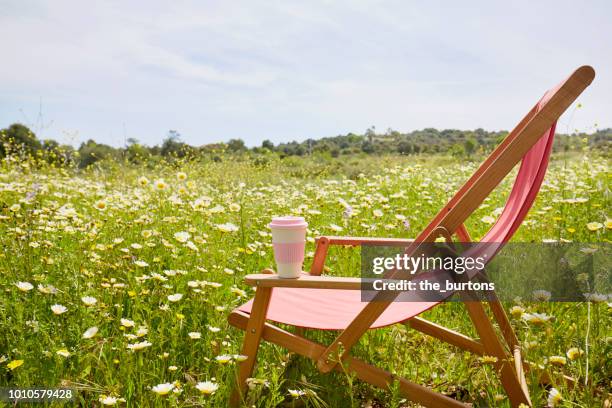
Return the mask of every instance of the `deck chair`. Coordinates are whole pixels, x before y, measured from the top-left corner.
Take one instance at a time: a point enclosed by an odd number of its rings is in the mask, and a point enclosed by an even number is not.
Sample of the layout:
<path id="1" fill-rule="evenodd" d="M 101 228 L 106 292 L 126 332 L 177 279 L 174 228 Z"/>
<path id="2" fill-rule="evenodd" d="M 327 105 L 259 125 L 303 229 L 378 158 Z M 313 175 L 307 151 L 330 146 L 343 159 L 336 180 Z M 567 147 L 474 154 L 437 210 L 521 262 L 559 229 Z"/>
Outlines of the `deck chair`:
<path id="1" fill-rule="evenodd" d="M 594 79 L 595 71 L 589 66 L 582 66 L 556 87 L 546 93 L 424 229 L 414 240 L 350 237 L 319 237 L 310 273 L 305 273 L 298 279 L 282 279 L 274 274 L 261 273 L 246 276 L 245 283 L 256 288 L 255 298 L 231 312 L 228 318 L 230 324 L 245 331 L 242 354 L 248 356 L 239 369 L 237 386 L 231 398 L 232 405 L 239 404 L 246 390 L 246 381 L 252 374 L 260 341 L 264 339 L 315 361 L 320 372 L 343 369 L 353 373 L 361 380 L 385 389 L 397 381 L 401 394 L 408 399 L 428 407 L 467 407 L 464 403 L 376 367 L 351 356 L 351 349 L 367 330 L 395 324 L 405 324 L 416 330 L 478 355 L 497 356 L 497 369 L 512 406 L 532 405 L 525 378 L 528 367 L 523 361 L 519 341 L 500 302 L 495 298 L 485 303 L 477 301 L 463 302 L 479 337 L 475 339 L 418 317 L 422 313 L 438 305 L 442 302 L 395 302 L 387 298 L 382 301 L 361 302 L 361 279 L 321 275 L 329 247 L 335 245 L 352 246 L 405 244 L 408 252 L 416 251 L 419 247 L 440 237 L 449 242 L 456 236 L 460 242 L 471 242 L 470 236 L 464 225 L 465 221 L 514 167 L 521 161 L 516 179 L 504 209 L 496 222 L 480 242 L 500 243 L 507 242 L 523 221 L 537 194 L 543 179 L 552 147 L 556 121 Z M 303 328 L 339 331 L 338 337 L 329 345 L 319 344 L 301 336 Z M 296 334 L 278 327 L 273 322 L 297 327 Z"/>

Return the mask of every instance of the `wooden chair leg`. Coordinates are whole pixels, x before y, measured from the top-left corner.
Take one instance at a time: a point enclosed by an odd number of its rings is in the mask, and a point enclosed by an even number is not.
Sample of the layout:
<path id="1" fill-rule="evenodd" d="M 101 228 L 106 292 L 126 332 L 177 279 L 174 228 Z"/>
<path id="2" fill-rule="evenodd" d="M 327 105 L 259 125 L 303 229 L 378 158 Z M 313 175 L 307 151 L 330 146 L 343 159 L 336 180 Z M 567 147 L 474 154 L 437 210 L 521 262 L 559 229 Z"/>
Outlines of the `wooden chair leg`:
<path id="1" fill-rule="evenodd" d="M 256 359 L 257 353 L 261 338 L 267 312 L 272 292 L 272 288 L 259 287 L 256 291 L 251 313 L 246 326 L 245 335 L 241 354 L 248 357 L 240 365 L 236 387 L 231 396 L 230 401 L 230 405 L 234 407 L 238 406 L 246 390 L 246 381 L 252 374 Z"/>
<path id="2" fill-rule="evenodd" d="M 465 302 L 470 317 L 480 337 L 486 352 L 502 360 L 501 365 L 501 380 L 512 405 L 517 406 L 523 403 L 531 406 L 529 394 L 526 383 L 519 341 L 513 330 L 507 315 L 494 291 L 493 298 L 489 302 L 489 306 L 500 328 L 505 341 L 512 351 L 515 362 L 514 369 L 508 360 L 510 356 L 503 347 L 481 302 Z M 463 223 L 454 231 L 462 242 L 472 242 L 470 235 Z"/>
<path id="3" fill-rule="evenodd" d="M 502 385 L 506 391 L 512 406 L 517 407 L 522 403 L 531 406 L 531 402 L 527 391 L 521 383 L 519 376 L 510 360 L 513 356 L 509 355 L 498 337 L 482 303 L 477 301 L 468 301 L 463 303 L 465 304 L 469 315 L 475 327 L 487 354 L 498 358 L 498 364 L 500 371 Z"/>
<path id="4" fill-rule="evenodd" d="M 500 328 L 506 342 L 511 349 L 521 346 L 513 329 L 506 313 L 501 302 L 497 299 L 497 295 L 493 291 L 494 300 L 489 301 L 489 306 Z"/>

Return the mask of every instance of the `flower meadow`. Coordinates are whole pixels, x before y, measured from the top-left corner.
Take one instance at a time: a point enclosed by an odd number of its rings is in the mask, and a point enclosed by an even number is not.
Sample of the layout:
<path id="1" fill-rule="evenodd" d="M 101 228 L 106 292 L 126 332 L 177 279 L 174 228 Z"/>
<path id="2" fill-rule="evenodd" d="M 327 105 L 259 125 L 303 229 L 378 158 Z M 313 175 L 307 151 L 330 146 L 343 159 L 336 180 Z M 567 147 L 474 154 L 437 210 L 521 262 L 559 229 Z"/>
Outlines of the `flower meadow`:
<path id="1" fill-rule="evenodd" d="M 366 157 L 320 160 L 314 158 L 257 160 L 227 156 L 219 160 L 131 165 L 107 161 L 86 170 L 57 168 L 32 161 L 3 160 L 0 170 L 0 387 L 68 387 L 76 390 L 75 406 L 185 407 L 227 405 L 240 361 L 248 357 L 240 354 L 243 333 L 227 324 L 227 313 L 253 296 L 253 290 L 242 283 L 243 276 L 274 265 L 268 222 L 275 215 L 303 215 L 309 223 L 306 268 L 310 266 L 316 237 L 323 234 L 414 238 L 479 164 L 441 156 Z M 520 299 L 504 304 L 524 348 L 525 358 L 551 373 L 552 387 L 539 387 L 534 373 L 527 375 L 534 405 L 589 407 L 610 404 L 612 380 L 612 300 L 608 294 L 592 294 L 590 303 L 543 303 L 546 293 L 537 292 L 532 299 Z M 519 242 L 566 241 L 579 242 L 611 242 L 610 161 L 594 152 L 585 153 L 554 157 L 537 201 L 513 240 Z M 363 359 L 476 406 L 510 406 L 501 386 L 494 377 L 494 358 L 474 356 L 398 325 L 368 332 L 354 351 Z M 387 392 L 362 383 L 345 371 L 322 376 L 311 362 L 263 342 L 245 406 L 388 407 L 413 406 L 401 397 L 395 385 Z M 500 213 L 513 179 L 509 176 L 466 223 L 473 237 L 481 237 Z M 452 302 L 427 312 L 424 317 L 470 335 L 476 335 L 461 303 Z M 325 273 L 338 276 L 359 276 L 359 248 L 332 248 Z M 307 337 L 329 344 L 337 333 L 305 331 Z M 574 387 L 563 382 L 561 373 L 577 379 Z"/>

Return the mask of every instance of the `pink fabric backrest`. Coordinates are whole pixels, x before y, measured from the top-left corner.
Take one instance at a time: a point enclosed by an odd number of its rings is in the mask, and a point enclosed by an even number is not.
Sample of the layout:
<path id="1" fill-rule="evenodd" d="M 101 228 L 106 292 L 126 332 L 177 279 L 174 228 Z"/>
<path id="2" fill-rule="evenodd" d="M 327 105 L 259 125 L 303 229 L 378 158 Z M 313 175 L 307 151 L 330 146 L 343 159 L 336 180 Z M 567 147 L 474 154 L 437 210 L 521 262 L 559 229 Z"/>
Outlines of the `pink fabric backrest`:
<path id="1" fill-rule="evenodd" d="M 481 242 L 498 243 L 508 242 L 523 221 L 537 196 L 546 172 L 554 140 L 556 123 L 553 123 L 550 129 L 545 132 L 540 139 L 525 156 L 522 161 L 512 189 L 506 204 L 500 216 L 496 222 L 482 239 Z M 547 101 L 548 97 L 553 94 L 555 89 L 547 92 L 537 105 L 540 106 Z"/>
<path id="2" fill-rule="evenodd" d="M 503 210 L 496 222 L 479 242 L 463 254 L 464 256 L 477 257 L 484 256 L 488 264 L 502 247 L 504 243 L 508 242 L 521 224 L 535 200 L 545 176 L 554 140 L 556 121 L 542 136 L 538 142 L 531 148 L 522 161 L 510 194 Z M 544 104 L 557 89 L 556 88 L 547 92 L 538 103 L 538 108 Z"/>

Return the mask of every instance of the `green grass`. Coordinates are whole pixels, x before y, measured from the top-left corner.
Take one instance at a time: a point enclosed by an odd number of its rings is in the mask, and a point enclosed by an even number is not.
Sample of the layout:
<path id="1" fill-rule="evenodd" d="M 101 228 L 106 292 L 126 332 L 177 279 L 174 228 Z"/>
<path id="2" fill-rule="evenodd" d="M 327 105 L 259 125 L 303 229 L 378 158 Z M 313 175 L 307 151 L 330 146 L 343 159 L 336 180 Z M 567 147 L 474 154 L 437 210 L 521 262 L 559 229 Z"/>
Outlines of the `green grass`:
<path id="1" fill-rule="evenodd" d="M 242 276 L 274 265 L 268 223 L 273 215 L 300 214 L 307 218 L 309 228 L 306 267 L 311 263 L 314 237 L 323 234 L 369 236 L 414 237 L 474 170 L 477 163 L 458 163 L 449 157 L 370 157 L 366 158 L 268 160 L 264 163 L 228 158 L 224 161 L 136 167 L 113 163 L 83 172 L 5 161 L 0 172 L 0 292 L 0 387 L 67 386 L 78 389 L 77 405 L 98 407 L 101 394 L 125 399 L 121 406 L 226 406 L 238 364 L 217 362 L 218 356 L 239 354 L 243 333 L 227 325 L 227 313 L 252 296 L 252 290 L 242 283 Z M 554 316 L 553 320 L 540 326 L 527 323 L 519 317 L 512 320 L 528 360 L 576 378 L 581 384 L 571 390 L 553 374 L 554 387 L 560 391 L 565 406 L 599 407 L 609 395 L 612 345 L 611 303 L 533 303 L 522 301 L 505 305 Z M 579 242 L 610 242 L 610 162 L 589 152 L 582 155 L 554 159 L 534 208 L 514 238 L 518 243 L 551 239 Z M 405 377 L 479 406 L 509 406 L 492 365 L 404 327 L 398 326 L 369 332 L 355 349 L 356 355 Z M 378 390 L 346 374 L 321 375 L 312 363 L 271 344 L 262 345 L 247 406 L 403 406 L 409 405 L 396 390 Z M 475 239 L 483 235 L 490 225 L 486 221 L 503 205 L 512 181 L 510 176 L 466 223 Z M 461 304 L 453 302 L 428 312 L 425 317 L 469 334 L 474 334 Z M 357 249 L 338 248 L 330 252 L 329 274 L 359 276 L 359 255 Z M 564 356 L 572 346 L 588 352 L 560 367 L 550 367 L 549 356 Z M 529 379 L 534 405 L 545 405 L 548 392 Z M 202 395 L 194 385 L 205 380 L 215 382 L 219 388 L 211 395 Z M 330 343 L 338 333 L 305 332 L 309 339 Z M 174 391 L 163 397 L 150 389 L 160 383 L 175 383 Z M 145 341 L 152 345 L 136 352 L 127 349 L 127 345 Z M 53 285 L 58 292 L 48 295 L 37 290 L 38 285 Z M 50 311 L 53 304 L 64 305 L 68 310 L 59 316 Z M 82 337 L 87 328 L 98 327 L 97 335 L 87 340 Z M 18 290 L 16 282 L 30 282 L 34 287 L 31 291 Z M 95 305 L 86 307 L 81 297 L 96 297 Z M 135 328 L 122 327 L 121 318 L 135 321 Z M 187 243 L 176 238 L 178 231 L 190 234 Z M 289 395 L 289 389 L 305 391 L 298 399 Z M 163 178 L 167 188 L 158 191 L 154 183 Z M 184 294 L 178 302 L 170 302 L 168 295 Z M 353 209 L 351 218 L 344 217 L 347 202 Z M 201 332 L 200 339 L 189 338 L 189 332 Z M 22 360 L 23 365 L 10 369 L 9 364 Z M 140 177 L 147 177 L 149 185 L 140 185 Z M 221 231 L 231 223 L 235 232 Z M 186 180 L 178 180 L 178 172 L 185 172 Z M 65 348 L 68 358 L 56 353 Z"/>

